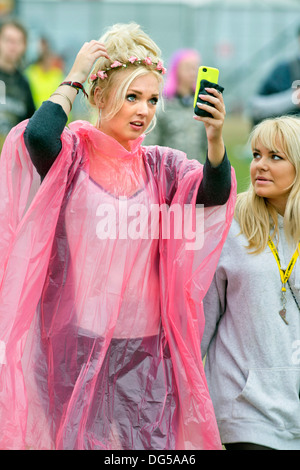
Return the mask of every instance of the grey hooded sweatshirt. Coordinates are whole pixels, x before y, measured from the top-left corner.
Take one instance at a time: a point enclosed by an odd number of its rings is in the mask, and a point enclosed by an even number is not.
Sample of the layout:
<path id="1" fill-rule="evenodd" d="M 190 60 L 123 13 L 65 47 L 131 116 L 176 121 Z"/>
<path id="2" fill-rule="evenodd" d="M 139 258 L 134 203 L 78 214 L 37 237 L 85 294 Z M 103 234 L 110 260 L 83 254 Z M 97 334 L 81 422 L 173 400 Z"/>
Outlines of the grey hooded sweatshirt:
<path id="1" fill-rule="evenodd" d="M 213 281 L 204 300 L 204 308 L 206 323 L 201 347 L 203 356 L 207 354 L 205 368 L 208 385 L 215 411 L 221 437 L 223 443 L 249 442 L 281 450 L 300 450 L 300 312 L 288 286 L 287 288 L 286 318 L 289 324 L 285 324 L 279 314 L 282 307 L 281 300 L 281 281 L 278 267 L 269 246 L 260 255 L 251 255 L 246 251 L 247 240 L 243 235 L 239 235 L 240 229 L 238 223 L 234 220 L 223 248 Z M 286 268 L 296 248 L 288 245 L 283 230 L 283 218 L 279 215 L 280 237 L 278 250 L 282 268 Z M 300 307 L 300 259 L 298 259 L 290 278 L 290 284 Z"/>

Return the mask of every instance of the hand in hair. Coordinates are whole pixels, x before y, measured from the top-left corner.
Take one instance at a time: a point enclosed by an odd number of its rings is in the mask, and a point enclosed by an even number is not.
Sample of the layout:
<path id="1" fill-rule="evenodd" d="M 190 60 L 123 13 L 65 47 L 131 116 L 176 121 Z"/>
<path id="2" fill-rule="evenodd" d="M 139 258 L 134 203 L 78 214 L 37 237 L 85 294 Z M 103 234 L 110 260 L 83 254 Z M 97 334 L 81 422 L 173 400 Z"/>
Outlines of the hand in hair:
<path id="1" fill-rule="evenodd" d="M 104 45 L 98 41 L 94 40 L 84 43 L 77 55 L 73 65 L 67 77 L 66 78 L 70 80 L 77 81 L 84 83 L 87 79 L 94 63 L 97 60 L 101 57 L 105 57 L 108 59 L 110 59 Z"/>

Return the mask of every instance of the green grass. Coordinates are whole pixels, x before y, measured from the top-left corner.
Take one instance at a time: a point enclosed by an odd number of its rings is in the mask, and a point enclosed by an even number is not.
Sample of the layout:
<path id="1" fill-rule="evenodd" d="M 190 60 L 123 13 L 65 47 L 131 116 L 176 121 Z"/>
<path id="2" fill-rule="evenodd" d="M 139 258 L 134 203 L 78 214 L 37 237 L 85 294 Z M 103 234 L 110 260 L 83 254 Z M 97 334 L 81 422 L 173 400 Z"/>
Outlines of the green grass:
<path id="1" fill-rule="evenodd" d="M 242 115 L 227 115 L 224 125 L 224 132 L 223 134 L 229 160 L 234 168 L 236 173 L 237 183 L 237 193 L 244 191 L 248 188 L 250 180 L 249 177 L 249 168 L 251 160 L 251 153 L 248 144 L 248 139 L 251 128 L 249 123 Z"/>

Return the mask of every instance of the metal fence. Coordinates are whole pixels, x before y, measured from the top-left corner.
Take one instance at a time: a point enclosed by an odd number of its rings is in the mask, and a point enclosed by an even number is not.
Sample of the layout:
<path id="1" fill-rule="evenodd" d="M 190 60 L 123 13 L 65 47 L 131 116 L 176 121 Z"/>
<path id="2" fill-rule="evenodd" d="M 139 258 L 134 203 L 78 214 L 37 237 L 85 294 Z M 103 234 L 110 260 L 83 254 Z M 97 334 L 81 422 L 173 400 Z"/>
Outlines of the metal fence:
<path id="1" fill-rule="evenodd" d="M 30 33 L 29 55 L 34 56 L 34 43 L 40 35 L 47 35 L 57 52 L 63 54 L 69 67 L 82 43 L 93 38 L 98 38 L 107 27 L 115 23 L 135 21 L 143 27 L 159 45 L 167 62 L 172 52 L 181 47 L 192 47 L 198 49 L 202 56 L 203 63 L 220 68 L 220 82 L 225 86 L 228 111 L 243 109 L 250 95 L 254 93 L 263 78 L 276 62 L 300 53 L 300 47 L 297 41 L 296 32 L 300 24 L 300 2 L 291 0 L 255 1 L 212 0 L 192 1 L 158 1 L 70 0 L 18 0 L 17 5 L 17 15 L 25 23 Z"/>

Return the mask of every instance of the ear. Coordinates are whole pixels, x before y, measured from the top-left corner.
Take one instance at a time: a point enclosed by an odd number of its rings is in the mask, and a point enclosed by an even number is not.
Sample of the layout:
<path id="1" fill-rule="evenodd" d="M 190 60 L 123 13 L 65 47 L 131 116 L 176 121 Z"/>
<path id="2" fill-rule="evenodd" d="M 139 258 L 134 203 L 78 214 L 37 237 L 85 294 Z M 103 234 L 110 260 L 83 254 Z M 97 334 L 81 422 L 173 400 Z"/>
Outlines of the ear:
<path id="1" fill-rule="evenodd" d="M 96 105 L 99 109 L 103 109 L 105 107 L 106 101 L 103 95 L 103 90 L 101 87 L 97 86 L 95 89 L 94 94 L 94 101 Z"/>

